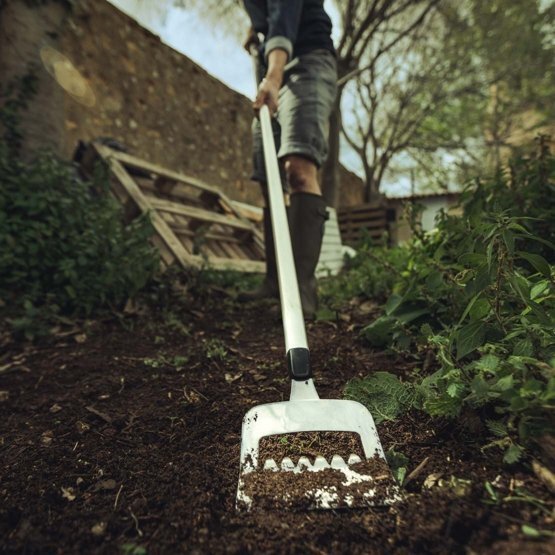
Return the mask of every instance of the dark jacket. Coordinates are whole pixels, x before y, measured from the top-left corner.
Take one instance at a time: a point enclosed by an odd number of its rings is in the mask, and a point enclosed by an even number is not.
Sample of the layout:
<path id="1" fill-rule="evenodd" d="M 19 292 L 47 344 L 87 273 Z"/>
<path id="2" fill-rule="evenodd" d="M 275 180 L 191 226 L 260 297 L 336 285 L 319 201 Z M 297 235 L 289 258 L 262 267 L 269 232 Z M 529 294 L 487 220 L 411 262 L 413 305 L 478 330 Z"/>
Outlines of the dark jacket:
<path id="1" fill-rule="evenodd" d="M 244 4 L 252 23 L 255 32 L 263 34 L 265 38 L 262 51 L 266 60 L 270 51 L 277 48 L 285 50 L 288 54 L 290 60 L 295 57 L 317 49 L 325 49 L 335 53 L 331 36 L 332 25 L 331 20 L 323 8 L 323 0 L 244 0 Z"/>

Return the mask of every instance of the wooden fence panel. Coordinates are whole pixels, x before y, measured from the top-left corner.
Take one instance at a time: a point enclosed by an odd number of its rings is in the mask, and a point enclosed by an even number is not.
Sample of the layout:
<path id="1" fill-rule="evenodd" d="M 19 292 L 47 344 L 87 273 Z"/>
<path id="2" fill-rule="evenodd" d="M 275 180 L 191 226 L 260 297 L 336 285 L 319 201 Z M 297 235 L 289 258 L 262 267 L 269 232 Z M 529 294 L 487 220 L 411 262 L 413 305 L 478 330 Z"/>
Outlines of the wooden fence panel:
<path id="1" fill-rule="evenodd" d="M 383 204 L 371 203 L 338 209 L 338 215 L 339 225 L 343 242 L 349 246 L 356 247 L 365 236 L 377 240 L 381 239 L 388 230 L 387 209 Z"/>

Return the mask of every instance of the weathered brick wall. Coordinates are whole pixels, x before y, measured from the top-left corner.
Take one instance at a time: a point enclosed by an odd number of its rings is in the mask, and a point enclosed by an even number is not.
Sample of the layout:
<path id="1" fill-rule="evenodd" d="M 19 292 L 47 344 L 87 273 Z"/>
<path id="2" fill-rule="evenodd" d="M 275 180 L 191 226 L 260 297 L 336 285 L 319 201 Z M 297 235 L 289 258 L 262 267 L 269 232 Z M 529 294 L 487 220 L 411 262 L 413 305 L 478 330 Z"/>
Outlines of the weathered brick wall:
<path id="1" fill-rule="evenodd" d="M 37 7 L 30 7 L 22 0 L 7 0 L 0 10 L 0 73 L 3 82 L 23 73 L 29 63 L 34 63 L 40 82 L 40 91 L 24 121 L 28 147 L 49 146 L 65 157 L 70 157 L 78 140 L 89 140 L 99 137 L 112 137 L 127 145 L 133 154 L 204 180 L 221 188 L 234 199 L 256 204 L 261 203 L 258 187 L 249 180 L 251 168 L 250 143 L 251 106 L 249 99 L 231 90 L 189 59 L 161 42 L 158 38 L 104 0 L 79 0 L 69 11 L 62 2 L 52 0 Z M 47 60 L 48 73 L 43 62 L 53 51 L 64 55 L 57 71 Z M 346 181 L 353 183 L 346 194 L 351 205 L 357 177 L 345 174 Z M 73 95 L 58 85 L 62 80 Z"/>

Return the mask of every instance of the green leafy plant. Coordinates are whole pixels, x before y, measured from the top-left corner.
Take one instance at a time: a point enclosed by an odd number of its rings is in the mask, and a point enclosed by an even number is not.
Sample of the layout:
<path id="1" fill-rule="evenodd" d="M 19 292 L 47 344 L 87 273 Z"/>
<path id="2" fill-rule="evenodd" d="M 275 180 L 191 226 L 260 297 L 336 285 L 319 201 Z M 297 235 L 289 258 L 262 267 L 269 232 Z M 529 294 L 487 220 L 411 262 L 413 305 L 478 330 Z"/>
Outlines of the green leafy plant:
<path id="1" fill-rule="evenodd" d="M 387 462 L 391 469 L 392 473 L 394 477 L 400 485 L 403 485 L 407 472 L 408 468 L 409 460 L 407 456 L 400 452 L 398 452 L 391 448 L 385 454 Z"/>
<path id="2" fill-rule="evenodd" d="M 357 378 L 350 381 L 345 387 L 344 394 L 345 398 L 361 402 L 367 406 L 378 424 L 386 420 L 394 420 L 401 414 L 418 404 L 419 395 L 414 385 L 401 382 L 394 374 L 386 372 L 377 372 L 372 375 L 361 379 Z"/>
<path id="3" fill-rule="evenodd" d="M 179 333 L 185 337 L 189 337 L 191 332 L 191 325 L 183 322 L 183 318 L 174 312 L 172 311 L 167 311 L 164 316 L 164 321 L 168 328 L 175 331 Z"/>
<path id="4" fill-rule="evenodd" d="M 484 485 L 487 495 L 484 501 L 486 504 L 495 505 L 500 505 L 512 503 L 527 503 L 533 507 L 539 512 L 541 512 L 549 516 L 551 515 L 550 504 L 538 498 L 525 489 L 523 488 L 517 488 L 509 494 L 505 495 L 492 483 L 488 481 Z"/>
<path id="5" fill-rule="evenodd" d="M 414 403 L 433 416 L 457 416 L 463 408 L 478 411 L 495 424 L 489 429 L 495 438 L 491 444 L 505 449 L 504 461 L 510 465 L 521 459 L 527 440 L 554 430 L 552 414 L 555 409 L 555 276 L 553 265 L 555 250 L 552 239 L 555 233 L 555 159 L 541 139 L 538 155 L 512 161 L 506 172 L 497 174 L 490 179 L 477 181 L 462 194 L 460 215 L 441 214 L 434 232 L 424 233 L 418 230 L 413 241 L 404 250 L 405 258 L 400 270 L 391 269 L 390 294 L 382 309 L 382 315 L 361 330 L 362 338 L 375 347 L 385 347 L 418 355 L 435 354 L 435 361 L 425 373 L 415 374 L 409 384 L 379 374 L 349 383 L 345 393 L 365 403 L 381 418 L 394 418 L 400 413 L 408 391 L 415 392 Z"/>
<path id="6" fill-rule="evenodd" d="M 147 366 L 155 369 L 165 367 L 173 367 L 178 372 L 182 371 L 189 361 L 189 357 L 187 356 L 177 355 L 173 357 L 169 358 L 162 354 L 155 358 L 147 358 L 143 359 L 143 363 Z"/>
<path id="7" fill-rule="evenodd" d="M 204 349 L 205 355 L 208 359 L 212 359 L 221 361 L 225 360 L 228 355 L 228 350 L 225 344 L 220 340 L 216 338 L 204 340 Z"/>
<path id="8" fill-rule="evenodd" d="M 362 243 L 355 257 L 346 259 L 346 266 L 347 270 L 336 277 L 323 280 L 320 290 L 322 304 L 327 308 L 326 314 L 335 314 L 334 310 L 353 298 L 385 300 L 392 290 L 397 275 L 405 269 L 407 255 L 407 251 L 405 247 L 388 248 L 374 244 L 370 238 Z"/>
<path id="9" fill-rule="evenodd" d="M 521 527 L 521 531 L 527 536 L 531 538 L 535 538 L 548 537 L 555 538 L 555 532 L 550 530 L 546 530 L 538 529 L 524 523 Z"/>
<path id="10" fill-rule="evenodd" d="M 0 260 L 0 297 L 4 300 L 3 311 L 13 330 L 30 338 L 46 334 L 52 322 L 62 315 L 88 316 L 101 309 L 120 307 L 149 281 L 159 267 L 158 255 L 147 240 L 153 232 L 148 218 L 143 217 L 125 226 L 121 206 L 110 196 L 108 177 L 104 168 L 98 167 L 90 183 L 80 178 L 76 167 L 47 152 L 27 153 L 25 160 L 19 156 L 23 135 L 20 125 L 21 115 L 38 88 L 34 71 L 29 70 L 24 76 L 0 87 Z"/>
<path id="11" fill-rule="evenodd" d="M 21 127 L 21 120 L 20 115 L 22 111 L 27 109 L 30 100 L 34 97 L 38 90 L 38 79 L 34 67 L 30 66 L 24 75 L 7 83 L 0 87 L 0 129 L 2 133 L 2 141 L 11 156 L 15 156 L 19 153 L 24 137 Z"/>
<path id="12" fill-rule="evenodd" d="M 232 291 L 243 291 L 251 289 L 260 284 L 262 277 L 256 274 L 241 272 L 230 270 L 214 270 L 209 267 L 205 267 L 198 271 L 194 272 L 190 277 L 191 287 L 197 294 L 210 294 L 214 288 L 218 288 L 229 291 L 230 296 Z"/>
<path id="13" fill-rule="evenodd" d="M 147 549 L 143 546 L 132 543 L 127 543 L 120 545 L 120 548 L 122 555 L 147 555 Z"/>
<path id="14" fill-rule="evenodd" d="M 121 207 L 108 193 L 107 177 L 103 171 L 97 172 L 92 183 L 81 181 L 71 164 L 63 162 L 48 154 L 41 154 L 31 163 L 24 163 L 10 155 L 4 143 L 0 144 L 0 294 L 13 314 L 13 325 L 17 328 L 33 310 L 46 306 L 48 311 L 66 314 L 89 315 L 99 309 L 120 306 L 143 287 L 159 267 L 156 251 L 147 243 L 152 231 L 148 218 L 138 219 L 126 227 L 123 222 Z"/>

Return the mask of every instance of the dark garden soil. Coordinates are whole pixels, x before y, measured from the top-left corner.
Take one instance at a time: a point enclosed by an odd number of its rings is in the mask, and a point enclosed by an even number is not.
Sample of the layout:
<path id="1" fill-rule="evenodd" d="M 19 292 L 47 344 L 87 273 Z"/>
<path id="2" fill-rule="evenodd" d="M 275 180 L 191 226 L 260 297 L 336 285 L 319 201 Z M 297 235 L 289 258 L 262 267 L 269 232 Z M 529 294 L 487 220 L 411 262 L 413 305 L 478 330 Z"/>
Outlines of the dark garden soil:
<path id="1" fill-rule="evenodd" d="M 553 530 L 552 498 L 546 486 L 534 475 L 528 463 L 514 466 L 502 465 L 500 448 L 480 449 L 488 440 L 479 419 L 466 417 L 456 423 L 412 413 L 378 426 L 385 451 L 392 448 L 409 458 L 404 499 L 392 507 L 313 512 L 261 510 L 239 515 L 234 508 L 238 474 L 241 420 L 247 410 L 258 403 L 285 400 L 290 392 L 284 362 L 281 323 L 269 306 L 243 308 L 232 303 L 220 290 L 213 290 L 210 302 L 198 299 L 195 306 L 170 313 L 128 315 L 124 321 L 97 321 L 80 330 L 59 330 L 54 339 L 36 347 L 22 342 L 5 345 L 0 360 L 0 553 L 134 553 L 478 553 L 554 553 L 555 545 L 547 534 L 535 540 L 521 532 L 524 524 L 543 531 Z M 359 340 L 356 318 L 349 316 L 337 321 L 309 324 L 308 334 L 318 390 L 322 397 L 340 398 L 345 383 L 351 378 L 383 370 L 404 374 L 412 369 L 417 362 L 366 348 Z M 500 501 L 494 503 L 484 487 L 486 480 L 492 483 Z"/>

